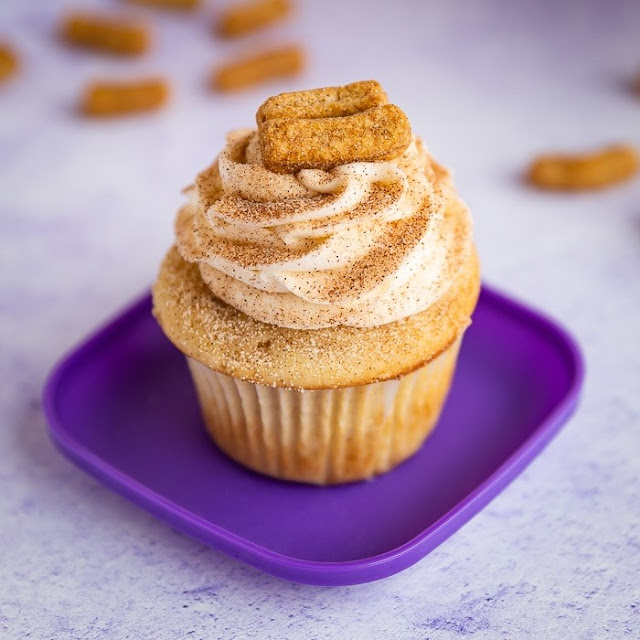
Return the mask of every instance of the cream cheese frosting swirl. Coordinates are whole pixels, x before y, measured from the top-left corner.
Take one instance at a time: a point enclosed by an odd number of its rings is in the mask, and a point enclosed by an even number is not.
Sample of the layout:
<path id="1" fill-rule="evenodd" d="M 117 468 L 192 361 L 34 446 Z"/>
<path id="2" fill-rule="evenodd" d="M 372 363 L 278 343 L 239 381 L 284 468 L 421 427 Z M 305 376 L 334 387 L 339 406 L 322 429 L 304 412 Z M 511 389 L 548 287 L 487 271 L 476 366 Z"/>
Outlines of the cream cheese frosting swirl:
<path id="1" fill-rule="evenodd" d="M 202 278 L 215 296 L 259 321 L 297 329 L 313 329 L 340 325 L 370 327 L 393 322 L 427 309 L 444 294 L 471 253 L 471 220 L 468 210 L 456 194 L 446 172 L 432 160 L 416 137 L 402 156 L 388 162 L 357 162 L 338 166 L 329 171 L 304 169 L 294 174 L 276 174 L 263 167 L 257 135 L 250 129 L 230 132 L 226 146 L 214 164 L 198 175 L 193 185 L 186 190 L 189 199 L 178 215 L 176 233 L 178 250 L 184 259 L 198 264 Z"/>

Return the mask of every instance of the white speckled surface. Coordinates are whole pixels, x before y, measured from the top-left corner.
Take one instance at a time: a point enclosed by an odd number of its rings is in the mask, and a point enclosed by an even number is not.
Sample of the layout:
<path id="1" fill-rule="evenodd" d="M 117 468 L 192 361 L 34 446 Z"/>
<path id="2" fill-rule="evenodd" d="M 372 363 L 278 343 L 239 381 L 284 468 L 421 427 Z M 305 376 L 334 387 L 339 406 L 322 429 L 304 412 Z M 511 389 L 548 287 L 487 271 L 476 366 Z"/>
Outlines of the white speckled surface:
<path id="1" fill-rule="evenodd" d="M 150 14 L 157 26 L 157 47 L 149 57 L 133 64 L 70 52 L 58 46 L 52 33 L 65 2 L 14 0 L 0 4 L 0 34 L 19 44 L 23 65 L 20 75 L 0 90 L 0 344 L 0 638 L 386 638 L 434 640 L 454 638 L 640 638 L 640 181 L 586 196 L 540 194 L 522 186 L 517 175 L 535 151 L 557 148 L 584 148 L 619 139 L 640 143 L 640 96 L 630 95 L 625 84 L 640 67 L 640 6 L 639 2 L 399 2 L 304 2 L 296 20 L 254 40 L 300 37 L 308 41 L 312 64 L 301 80 L 222 98 L 205 93 L 203 78 L 212 63 L 243 45 L 217 43 L 209 36 L 209 14 L 198 18 Z M 327 589 L 286 583 L 244 566 L 181 535 L 102 486 L 61 457 L 49 441 L 39 399 L 44 378 L 62 353 L 149 284 L 170 237 L 181 188 L 214 156 L 228 127 L 250 125 L 257 104 L 274 91 L 344 82 L 377 76 L 441 160 L 454 168 L 460 190 L 474 212 L 486 280 L 558 318 L 575 333 L 586 354 L 587 374 L 581 409 L 540 457 L 493 503 L 423 561 L 390 579 L 355 587 Z M 84 80 L 95 75 L 143 70 L 165 71 L 175 82 L 177 96 L 165 113 L 113 122 L 87 122 L 74 115 L 74 102 Z M 366 23 L 357 14 L 366 5 Z"/>

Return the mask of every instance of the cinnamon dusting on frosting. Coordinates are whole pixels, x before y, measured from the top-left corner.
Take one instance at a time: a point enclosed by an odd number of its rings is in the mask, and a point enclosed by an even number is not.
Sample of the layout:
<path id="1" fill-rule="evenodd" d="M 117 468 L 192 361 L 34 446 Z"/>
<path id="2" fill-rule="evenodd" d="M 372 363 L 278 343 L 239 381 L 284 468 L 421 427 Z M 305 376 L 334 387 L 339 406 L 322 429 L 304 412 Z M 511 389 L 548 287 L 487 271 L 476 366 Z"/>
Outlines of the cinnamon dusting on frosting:
<path id="1" fill-rule="evenodd" d="M 216 296 L 257 320 L 292 328 L 315 328 L 343 325 L 370 327 L 396 321 L 426 309 L 445 293 L 471 250 L 471 221 L 467 210 L 454 192 L 447 171 L 432 161 L 417 138 L 402 156 L 389 162 L 344 164 L 329 171 L 303 170 L 295 174 L 276 174 L 264 168 L 255 133 L 245 130 L 231 135 L 218 161 L 199 175 L 188 193 L 191 201 L 181 210 L 176 223 L 177 247 L 185 261 L 198 263 L 202 278 Z"/>

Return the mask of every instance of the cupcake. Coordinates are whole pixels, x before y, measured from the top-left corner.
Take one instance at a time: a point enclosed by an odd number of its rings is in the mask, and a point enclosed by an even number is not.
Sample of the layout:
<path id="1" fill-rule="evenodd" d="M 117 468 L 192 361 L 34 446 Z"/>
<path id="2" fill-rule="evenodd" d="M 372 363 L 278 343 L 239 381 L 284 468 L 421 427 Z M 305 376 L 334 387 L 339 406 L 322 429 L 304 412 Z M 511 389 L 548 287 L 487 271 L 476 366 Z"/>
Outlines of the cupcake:
<path id="1" fill-rule="evenodd" d="M 277 96 L 284 104 L 322 106 L 276 114 L 275 124 L 308 127 L 309 135 L 294 141 L 303 151 L 290 151 L 291 161 L 274 165 L 263 109 L 258 111 L 258 129 L 232 130 L 219 157 L 186 190 L 187 202 L 177 215 L 174 245 L 166 255 L 153 288 L 154 313 L 167 337 L 187 356 L 208 433 L 222 451 L 242 465 L 275 478 L 324 485 L 364 480 L 391 469 L 416 453 L 436 424 L 451 382 L 460 345 L 479 295 L 479 266 L 473 242 L 470 213 L 457 194 L 448 172 L 434 161 L 419 138 L 410 133 L 400 144 L 384 145 L 377 136 L 394 136 L 387 126 L 370 126 L 370 105 L 343 99 L 363 90 L 368 96 L 374 87 L 378 104 L 387 105 L 387 97 L 375 82 Z M 315 135 L 323 126 L 331 128 L 331 135 Z M 331 145 L 339 150 L 332 160 Z"/>

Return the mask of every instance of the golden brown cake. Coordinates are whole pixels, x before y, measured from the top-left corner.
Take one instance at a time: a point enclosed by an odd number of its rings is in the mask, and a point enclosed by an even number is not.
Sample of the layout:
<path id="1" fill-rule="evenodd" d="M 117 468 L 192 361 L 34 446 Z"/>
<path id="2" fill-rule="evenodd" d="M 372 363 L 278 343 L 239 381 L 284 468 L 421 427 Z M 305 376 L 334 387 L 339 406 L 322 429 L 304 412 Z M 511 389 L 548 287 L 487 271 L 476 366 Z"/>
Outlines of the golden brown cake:
<path id="1" fill-rule="evenodd" d="M 321 484 L 356 481 L 387 471 L 416 452 L 435 425 L 448 391 L 462 337 L 478 298 L 480 278 L 468 209 L 457 195 L 447 171 L 435 163 L 415 135 L 395 159 L 376 162 L 345 161 L 330 169 L 299 168 L 295 173 L 274 173 L 263 166 L 259 134 L 252 129 L 230 133 L 226 146 L 213 165 L 198 175 L 176 220 L 176 244 L 165 257 L 153 290 L 154 312 L 167 336 L 187 356 L 209 433 L 222 451 L 249 468 L 278 478 Z"/>

